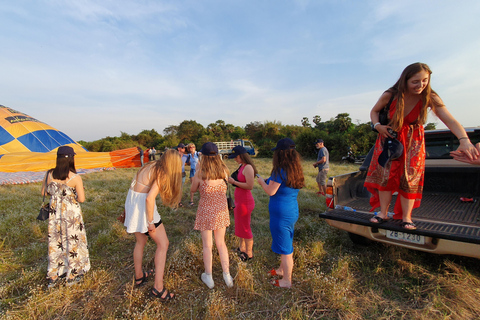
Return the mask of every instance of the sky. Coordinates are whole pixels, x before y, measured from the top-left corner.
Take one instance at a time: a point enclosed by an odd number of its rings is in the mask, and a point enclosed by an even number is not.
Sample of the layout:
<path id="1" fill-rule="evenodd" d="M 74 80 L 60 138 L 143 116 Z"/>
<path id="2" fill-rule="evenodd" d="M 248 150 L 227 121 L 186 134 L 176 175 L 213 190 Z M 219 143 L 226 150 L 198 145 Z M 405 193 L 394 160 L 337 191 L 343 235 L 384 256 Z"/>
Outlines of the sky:
<path id="1" fill-rule="evenodd" d="M 476 0 L 400 0 L 389 1 L 377 0 L 299 0 L 293 1 L 265 0 L 168 0 L 145 1 L 107 0 L 0 0 L 0 104 L 27 114 L 62 131 L 75 140 L 91 141 L 154 129 L 161 134 L 166 127 L 179 124 L 185 120 L 194 120 L 206 127 L 218 120 L 242 127 L 254 121 L 276 121 L 286 125 L 300 125 L 303 117 L 311 119 L 318 114 L 324 122 L 341 113 L 348 113 L 355 124 L 368 122 L 370 110 L 383 92 L 395 83 L 406 66 L 415 62 L 426 62 L 433 71 L 431 85 L 440 96 L 453 116 L 465 127 L 480 126 L 480 60 L 480 1 Z M 439 119 L 431 115 L 428 121 L 437 123 L 437 128 L 446 128 Z"/>

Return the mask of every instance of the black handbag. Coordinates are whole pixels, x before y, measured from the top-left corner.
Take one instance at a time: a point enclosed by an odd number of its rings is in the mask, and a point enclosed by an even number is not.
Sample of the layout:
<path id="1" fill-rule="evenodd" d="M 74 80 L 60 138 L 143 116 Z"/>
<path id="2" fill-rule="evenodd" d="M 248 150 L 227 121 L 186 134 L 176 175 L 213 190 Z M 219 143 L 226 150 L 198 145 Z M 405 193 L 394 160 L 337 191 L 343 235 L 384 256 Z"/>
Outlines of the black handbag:
<path id="1" fill-rule="evenodd" d="M 382 125 L 388 125 L 389 121 L 388 115 L 389 113 L 389 109 L 394 99 L 395 95 L 395 94 L 392 93 L 392 95 L 389 101 L 385 106 L 379 113 L 379 123 Z M 375 128 L 373 123 L 371 123 L 371 127 L 373 131 L 378 133 L 378 132 Z"/>
<path id="2" fill-rule="evenodd" d="M 231 174 L 231 176 L 235 181 L 239 181 L 238 179 L 239 169 L 240 169 L 242 165 L 240 165 L 238 169 Z M 233 187 L 237 187 L 237 186 L 233 184 Z"/>
<path id="3" fill-rule="evenodd" d="M 52 211 L 51 206 L 50 208 L 50 203 L 45 203 L 45 193 L 43 196 L 43 203 L 40 210 L 38 217 L 37 215 L 37 220 L 44 221 L 50 218 L 49 217 L 49 216 Z M 48 170 L 46 175 L 45 182 L 45 187 L 46 189 L 46 185 L 48 176 Z"/>
<path id="4" fill-rule="evenodd" d="M 224 180 L 227 186 L 227 202 L 228 210 L 231 211 L 235 208 L 235 206 L 234 199 L 231 197 L 230 188 L 228 183 L 225 178 Z"/>

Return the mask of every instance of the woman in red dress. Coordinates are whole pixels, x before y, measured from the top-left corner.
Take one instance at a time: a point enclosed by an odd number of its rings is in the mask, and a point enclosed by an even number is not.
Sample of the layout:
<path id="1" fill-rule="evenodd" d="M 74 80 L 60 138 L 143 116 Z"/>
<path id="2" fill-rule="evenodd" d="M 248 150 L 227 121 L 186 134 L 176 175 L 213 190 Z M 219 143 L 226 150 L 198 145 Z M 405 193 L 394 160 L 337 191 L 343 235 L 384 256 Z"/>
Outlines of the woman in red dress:
<path id="1" fill-rule="evenodd" d="M 371 223 L 381 223 L 388 220 L 388 209 L 394 192 L 398 192 L 398 196 L 394 210 L 394 219 L 402 219 L 402 227 L 409 230 L 417 229 L 412 220 L 412 210 L 419 206 L 422 197 L 425 159 L 424 125 L 427 119 L 427 112 L 430 108 L 435 114 L 452 132 L 458 138 L 460 145 L 456 151 L 471 159 L 478 159 L 479 151 L 472 145 L 463 127 L 453 117 L 449 112 L 441 99 L 430 87 L 431 69 L 424 63 L 415 63 L 406 67 L 395 85 L 383 93 L 371 111 L 370 116 L 375 128 L 379 133 L 376 142 L 374 152 L 365 182 L 365 186 L 372 195 L 370 202 L 373 210 L 380 206 L 379 214 L 371 218 Z M 388 138 L 395 138 L 391 130 L 397 134 L 397 138 L 403 146 L 403 152 L 399 158 L 388 161 L 382 166 L 377 162 L 383 151 L 384 142 Z M 394 96 L 389 111 L 389 122 L 386 126 L 379 123 L 379 113 Z"/>
<path id="2" fill-rule="evenodd" d="M 251 192 L 253 188 L 255 175 L 257 172 L 256 168 L 246 150 L 243 146 L 238 145 L 233 148 L 232 153 L 228 158 L 233 159 L 240 165 L 238 171 L 237 179 L 230 177 L 228 178 L 228 182 L 236 187 L 234 195 L 235 199 L 234 217 L 235 223 L 235 234 L 239 239 L 239 244 L 237 250 L 238 255 L 242 261 L 247 261 L 253 259 L 253 236 L 251 228 L 251 215 L 255 206 L 255 202 Z"/>

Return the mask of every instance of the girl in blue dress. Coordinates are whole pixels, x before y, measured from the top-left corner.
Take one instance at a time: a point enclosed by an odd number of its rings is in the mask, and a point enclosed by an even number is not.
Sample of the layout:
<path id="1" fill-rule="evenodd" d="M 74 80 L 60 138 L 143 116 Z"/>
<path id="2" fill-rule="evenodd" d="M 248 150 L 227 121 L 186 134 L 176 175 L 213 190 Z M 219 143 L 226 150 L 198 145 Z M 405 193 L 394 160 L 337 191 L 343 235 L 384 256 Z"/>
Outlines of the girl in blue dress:
<path id="1" fill-rule="evenodd" d="M 272 238 L 272 251 L 281 255 L 281 262 L 279 268 L 270 270 L 269 274 L 273 276 L 278 276 L 282 279 L 276 279 L 271 282 L 273 286 L 290 288 L 292 283 L 293 259 L 293 242 L 294 226 L 298 218 L 299 213 L 297 197 L 299 190 L 305 185 L 303 171 L 299 154 L 295 149 L 295 144 L 290 138 L 285 138 L 278 141 L 276 147 L 271 150 L 274 151 L 273 160 L 273 165 L 271 176 L 266 181 L 259 176 L 257 180 L 264 190 L 270 197 L 269 205 L 270 221 L 270 227 Z"/>

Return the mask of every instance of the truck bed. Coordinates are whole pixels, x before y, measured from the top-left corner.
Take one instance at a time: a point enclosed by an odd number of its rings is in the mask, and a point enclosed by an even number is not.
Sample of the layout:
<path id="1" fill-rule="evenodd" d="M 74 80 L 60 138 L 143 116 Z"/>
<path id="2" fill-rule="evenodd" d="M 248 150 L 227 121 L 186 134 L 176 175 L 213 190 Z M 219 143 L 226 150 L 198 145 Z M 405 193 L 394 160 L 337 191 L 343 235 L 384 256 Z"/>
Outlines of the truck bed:
<path id="1" fill-rule="evenodd" d="M 413 210 L 412 216 L 417 226 L 417 230 L 409 230 L 408 233 L 423 235 L 432 237 L 480 244 L 480 202 L 461 202 L 458 195 L 436 193 L 424 193 L 420 207 Z M 356 209 L 357 211 L 348 211 L 341 209 L 334 209 L 320 214 L 321 218 L 329 219 L 385 229 L 404 232 L 406 231 L 401 226 L 401 220 L 391 220 L 380 225 L 372 223 L 369 220 L 373 214 L 370 210 L 369 198 L 353 198 L 349 201 L 342 203 L 342 205 Z M 394 195 L 389 211 L 393 213 L 393 205 L 396 199 Z"/>
<path id="2" fill-rule="evenodd" d="M 413 210 L 412 217 L 417 226 L 417 230 L 408 230 L 408 233 L 423 235 L 431 237 L 480 244 L 480 194 L 480 168 L 473 166 L 468 167 L 450 168 L 426 167 L 425 174 L 425 182 L 423 196 L 420 207 Z M 335 192 L 335 204 L 355 208 L 356 212 L 337 209 L 332 209 L 320 214 L 321 218 L 329 219 L 387 230 L 406 232 L 401 226 L 401 221 L 392 220 L 380 225 L 368 222 L 374 212 L 370 212 L 371 207 L 369 203 L 370 194 L 363 186 L 366 175 L 366 169 L 338 176 L 332 178 Z M 475 202 L 460 202 L 460 197 L 474 198 Z M 393 206 L 397 197 L 394 195 L 388 212 L 393 212 Z"/>

